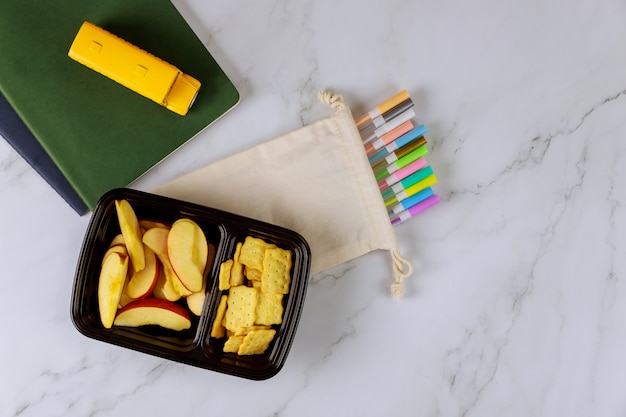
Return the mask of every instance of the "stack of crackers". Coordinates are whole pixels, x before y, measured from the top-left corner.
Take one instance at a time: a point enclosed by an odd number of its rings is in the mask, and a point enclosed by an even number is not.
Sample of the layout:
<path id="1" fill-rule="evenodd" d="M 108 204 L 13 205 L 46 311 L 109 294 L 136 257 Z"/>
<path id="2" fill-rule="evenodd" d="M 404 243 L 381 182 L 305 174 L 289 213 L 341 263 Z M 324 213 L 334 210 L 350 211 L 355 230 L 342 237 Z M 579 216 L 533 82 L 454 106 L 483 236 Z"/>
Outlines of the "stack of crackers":
<path id="1" fill-rule="evenodd" d="M 290 272 L 292 264 L 291 251 L 280 248 L 259 238 L 247 236 L 243 242 L 237 242 L 233 258 L 225 261 L 220 265 L 219 282 L 219 290 L 229 292 L 221 296 L 217 312 L 210 335 L 215 338 L 227 337 L 222 350 L 240 355 L 252 355 L 265 353 L 276 333 L 276 329 L 271 326 L 281 324 L 283 317 L 283 296 L 288 294 L 291 280 Z"/>

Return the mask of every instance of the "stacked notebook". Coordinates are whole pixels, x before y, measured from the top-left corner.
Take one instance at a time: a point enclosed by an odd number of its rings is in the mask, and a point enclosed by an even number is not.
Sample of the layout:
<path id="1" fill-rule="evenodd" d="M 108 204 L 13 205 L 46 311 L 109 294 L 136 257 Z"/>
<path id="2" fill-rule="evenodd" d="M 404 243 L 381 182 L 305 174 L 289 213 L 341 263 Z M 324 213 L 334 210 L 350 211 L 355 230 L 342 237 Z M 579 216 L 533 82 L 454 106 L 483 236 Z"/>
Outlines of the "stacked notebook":
<path id="1" fill-rule="evenodd" d="M 14 0 L 0 1 L 0 54 L 4 62 L 0 66 L 0 133 L 55 189 L 78 213 L 83 214 L 92 209 L 103 194 L 113 188 L 126 186 L 236 105 L 240 99 L 237 90 L 174 6 L 167 0 L 149 0 L 93 2 Z M 83 21 L 90 21 L 176 66 L 202 83 L 199 93 L 187 116 L 178 115 L 70 59 L 66 54 Z"/>

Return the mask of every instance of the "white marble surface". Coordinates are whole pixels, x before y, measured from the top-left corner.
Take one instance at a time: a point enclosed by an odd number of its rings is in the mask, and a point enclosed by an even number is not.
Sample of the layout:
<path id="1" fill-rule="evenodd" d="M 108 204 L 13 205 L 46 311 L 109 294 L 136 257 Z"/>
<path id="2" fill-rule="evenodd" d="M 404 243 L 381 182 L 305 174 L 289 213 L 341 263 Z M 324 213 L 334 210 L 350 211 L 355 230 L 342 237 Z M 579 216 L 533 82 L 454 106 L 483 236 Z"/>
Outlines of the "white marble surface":
<path id="1" fill-rule="evenodd" d="M 240 106 L 133 185 L 144 191 L 203 165 L 327 115 L 327 109 L 316 103 L 316 92 L 327 87 L 341 93 L 356 114 L 405 87 L 414 97 L 419 120 L 429 126 L 430 162 L 440 178 L 442 205 L 396 228 L 403 251 L 419 268 L 407 284 L 407 295 L 400 303 L 389 298 L 389 256 L 378 251 L 312 277 L 299 330 L 286 365 L 276 377 L 259 383 L 183 365 L 95 341 L 78 334 L 70 321 L 69 306 L 75 263 L 89 216 L 80 219 L 4 141 L 0 141 L 0 273 L 4 297 L 0 307 L 1 416 L 118 416 L 122 415 L 371 416 L 626 416 L 626 18 L 624 1 L 503 0 L 454 1 L 394 0 L 375 2 L 317 0 L 208 2 L 203 0 L 176 0 L 176 4 L 243 94 Z"/>

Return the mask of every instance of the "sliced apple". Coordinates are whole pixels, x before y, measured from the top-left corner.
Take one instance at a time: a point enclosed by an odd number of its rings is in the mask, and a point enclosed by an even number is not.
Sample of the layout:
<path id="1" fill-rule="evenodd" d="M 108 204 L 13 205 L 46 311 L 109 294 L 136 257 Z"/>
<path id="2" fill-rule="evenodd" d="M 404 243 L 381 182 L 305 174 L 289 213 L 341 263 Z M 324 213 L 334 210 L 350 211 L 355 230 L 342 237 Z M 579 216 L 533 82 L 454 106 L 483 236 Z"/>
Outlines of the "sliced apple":
<path id="1" fill-rule="evenodd" d="M 216 249 L 215 245 L 208 243 L 208 249 L 207 266 L 206 264 L 203 280 L 203 284 L 201 290 L 193 293 L 186 298 L 187 305 L 189 309 L 194 315 L 199 316 L 202 314 L 203 307 L 206 296 L 206 277 L 210 270 L 212 264 L 215 258 L 216 253 Z"/>
<path id="2" fill-rule="evenodd" d="M 170 226 L 166 223 L 161 221 L 155 220 L 149 220 L 141 219 L 143 220 L 139 220 L 140 229 L 141 228 L 145 229 L 146 231 L 152 228 L 157 227 L 164 228 L 169 230 Z"/>
<path id="3" fill-rule="evenodd" d="M 116 252 L 112 252 L 104 259 L 99 278 L 98 287 L 98 302 L 101 321 L 105 328 L 111 328 L 113 323 L 120 300 L 126 279 L 127 274 L 129 257 Z"/>
<path id="4" fill-rule="evenodd" d="M 126 293 L 132 298 L 138 299 L 148 296 L 153 290 L 156 284 L 159 274 L 159 263 L 156 255 L 147 245 L 144 249 L 145 260 L 146 262 L 145 268 L 139 271 L 135 271 L 132 275 L 126 287 Z"/>
<path id="5" fill-rule="evenodd" d="M 153 295 L 157 298 L 168 300 L 173 302 L 179 300 L 181 296 L 173 287 L 170 281 L 166 279 L 165 275 L 164 268 L 160 268 L 159 276 L 158 277 L 157 282 L 153 290 Z"/>
<path id="6" fill-rule="evenodd" d="M 201 291 L 203 281 L 203 274 L 207 262 L 208 250 L 208 244 L 204 233 L 198 224 L 187 218 L 176 220 L 169 231 L 167 242 L 167 249 L 171 265 L 182 283 L 187 289 L 193 292 Z"/>
<path id="7" fill-rule="evenodd" d="M 167 247 L 169 230 L 162 228 L 154 228 L 147 230 L 143 237 L 143 243 L 155 253 L 163 267 L 165 278 L 169 283 L 168 285 L 172 287 L 180 296 L 189 296 L 192 292 L 185 287 L 173 269 L 169 259 Z"/>
<path id="8" fill-rule="evenodd" d="M 122 234 L 120 233 L 113 238 L 110 244 L 110 247 L 112 247 L 116 245 L 125 245 L 125 242 Z"/>
<path id="9" fill-rule="evenodd" d="M 117 244 L 110 247 L 107 250 L 104 255 L 103 258 L 102 264 L 103 264 L 109 254 L 114 253 L 118 253 L 123 256 L 128 257 L 128 252 L 125 245 L 121 244 Z"/>
<path id="10" fill-rule="evenodd" d="M 200 291 L 189 294 L 186 298 L 187 305 L 189 309 L 194 315 L 199 316 L 202 314 L 203 307 L 206 296 L 206 284 L 203 285 Z"/>
<path id="11" fill-rule="evenodd" d="M 120 300 L 118 304 L 118 308 L 124 307 L 126 305 L 135 300 L 136 299 L 132 298 L 127 294 L 126 289 L 124 289 L 121 295 Z"/>
<path id="12" fill-rule="evenodd" d="M 184 307 L 166 300 L 155 298 L 144 298 L 130 303 L 120 309 L 114 321 L 114 325 L 119 326 L 124 326 L 135 327 L 147 325 L 157 325 L 166 328 L 179 331 L 191 328 L 191 321 L 189 313 Z"/>
<path id="13" fill-rule="evenodd" d="M 144 246 L 142 243 L 142 234 L 137 217 L 133 209 L 127 200 L 116 200 L 115 203 L 116 211 L 120 227 L 134 270 L 139 271 L 145 268 L 145 263 Z"/>
<path id="14" fill-rule="evenodd" d="M 127 272 L 123 289 L 120 298 L 118 305 L 118 309 L 135 300 L 135 298 L 131 298 L 128 294 L 127 292 L 128 284 L 134 272 L 131 266 L 131 263 L 129 258 L 129 264 L 127 270 Z"/>
<path id="15" fill-rule="evenodd" d="M 172 286 L 181 296 L 186 297 L 194 293 L 189 290 L 184 286 L 179 278 L 175 272 L 172 268 L 171 264 L 166 267 L 164 267 L 165 271 L 166 278 L 171 282 Z"/>

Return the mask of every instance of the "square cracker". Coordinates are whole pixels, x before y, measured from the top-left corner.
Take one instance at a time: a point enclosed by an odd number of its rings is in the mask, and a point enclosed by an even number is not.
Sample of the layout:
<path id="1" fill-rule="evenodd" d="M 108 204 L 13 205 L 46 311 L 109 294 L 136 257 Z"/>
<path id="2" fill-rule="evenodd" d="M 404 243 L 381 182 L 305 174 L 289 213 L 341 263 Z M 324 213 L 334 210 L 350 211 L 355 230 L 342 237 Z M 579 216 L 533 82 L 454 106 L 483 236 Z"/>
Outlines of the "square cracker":
<path id="1" fill-rule="evenodd" d="M 276 330 L 272 329 L 265 329 L 261 330 L 252 330 L 247 333 L 238 349 L 237 353 L 240 355 L 252 355 L 261 354 L 266 351 L 274 337 Z"/>
<path id="2" fill-rule="evenodd" d="M 243 328 L 231 333 L 231 336 L 244 336 L 251 331 L 260 330 L 266 330 L 271 328 L 270 326 L 260 325 L 252 325 L 254 326 Z"/>
<path id="3" fill-rule="evenodd" d="M 229 259 L 224 261 L 220 266 L 218 281 L 218 287 L 220 291 L 226 290 L 230 288 L 230 280 L 231 272 L 233 264 L 233 259 Z"/>
<path id="4" fill-rule="evenodd" d="M 217 313 L 213 323 L 211 331 L 210 336 L 216 338 L 223 338 L 225 335 L 225 329 L 223 325 L 223 320 L 226 312 L 227 302 L 227 295 L 222 295 L 217 309 Z"/>
<path id="5" fill-rule="evenodd" d="M 263 293 L 268 293 L 287 294 L 289 291 L 290 277 L 290 272 L 292 264 L 291 255 L 291 251 L 276 247 L 266 249 L 263 262 L 262 289 Z"/>
<path id="6" fill-rule="evenodd" d="M 224 345 L 223 350 L 224 352 L 229 353 L 237 353 L 245 337 L 244 335 L 236 335 L 238 336 L 233 335 L 228 338 Z"/>
<path id="7" fill-rule="evenodd" d="M 243 327 L 249 327 L 253 325 L 256 317 L 255 313 L 258 300 L 258 291 L 256 288 L 244 286 L 230 287 L 227 302 L 227 308 L 224 320 L 224 327 L 229 330 L 236 331 Z"/>
<path id="8" fill-rule="evenodd" d="M 239 261 L 239 256 L 241 252 L 242 242 L 237 242 L 234 256 L 233 257 L 233 264 L 230 273 L 230 286 L 238 286 L 244 284 L 244 278 L 243 265 Z"/>
<path id="9" fill-rule="evenodd" d="M 276 247 L 272 244 L 269 244 L 260 238 L 256 238 L 251 236 L 247 236 L 241 248 L 238 261 L 242 264 L 250 268 L 255 269 L 262 270 L 263 266 L 263 260 L 266 248 Z"/>
<path id="10" fill-rule="evenodd" d="M 283 294 L 266 293 L 260 292 L 258 303 L 256 309 L 256 324 L 266 325 L 281 324 L 283 315 L 283 306 L 282 304 Z"/>
<path id="11" fill-rule="evenodd" d="M 262 271 L 257 269 L 250 268 L 246 266 L 245 268 L 244 266 L 244 275 L 251 281 L 256 281 L 260 282 L 262 278 Z"/>

